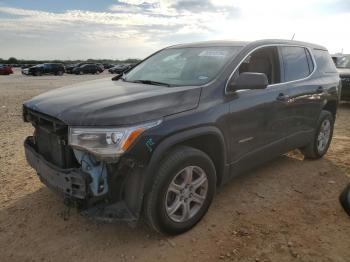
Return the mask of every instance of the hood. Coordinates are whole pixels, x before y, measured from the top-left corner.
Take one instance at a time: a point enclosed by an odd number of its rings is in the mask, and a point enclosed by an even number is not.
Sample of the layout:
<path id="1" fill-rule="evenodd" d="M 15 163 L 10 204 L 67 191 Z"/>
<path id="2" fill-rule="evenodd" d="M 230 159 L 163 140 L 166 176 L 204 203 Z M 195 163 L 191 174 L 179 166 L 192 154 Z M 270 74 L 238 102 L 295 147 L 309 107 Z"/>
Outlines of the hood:
<path id="1" fill-rule="evenodd" d="M 337 68 L 338 71 L 340 75 L 340 77 L 346 76 L 350 77 L 350 68 Z"/>
<path id="2" fill-rule="evenodd" d="M 128 125 L 156 119 L 170 115 L 193 109 L 198 105 L 201 87 L 168 87 L 125 82 L 121 80 L 117 81 L 113 81 L 109 78 L 102 79 L 81 83 L 67 87 L 57 89 L 40 95 L 24 103 L 25 107 L 48 115 L 60 120 L 69 125 L 76 126 L 111 126 Z"/>

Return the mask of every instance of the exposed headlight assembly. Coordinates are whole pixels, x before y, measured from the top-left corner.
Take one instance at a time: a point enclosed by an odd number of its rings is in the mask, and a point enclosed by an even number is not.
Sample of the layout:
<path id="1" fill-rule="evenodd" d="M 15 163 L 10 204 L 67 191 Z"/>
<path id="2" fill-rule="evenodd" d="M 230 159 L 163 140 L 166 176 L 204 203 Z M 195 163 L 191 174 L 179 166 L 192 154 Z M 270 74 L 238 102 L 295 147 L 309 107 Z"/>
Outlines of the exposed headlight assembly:
<path id="1" fill-rule="evenodd" d="M 148 129 L 156 126 L 160 124 L 162 120 L 155 121 L 146 123 L 135 126 L 128 127 L 122 128 L 96 128 L 74 127 L 69 127 L 69 144 L 74 148 L 83 150 L 89 152 L 93 154 L 98 158 L 103 159 L 113 159 L 117 158 L 125 152 L 135 140 L 138 136 Z"/>

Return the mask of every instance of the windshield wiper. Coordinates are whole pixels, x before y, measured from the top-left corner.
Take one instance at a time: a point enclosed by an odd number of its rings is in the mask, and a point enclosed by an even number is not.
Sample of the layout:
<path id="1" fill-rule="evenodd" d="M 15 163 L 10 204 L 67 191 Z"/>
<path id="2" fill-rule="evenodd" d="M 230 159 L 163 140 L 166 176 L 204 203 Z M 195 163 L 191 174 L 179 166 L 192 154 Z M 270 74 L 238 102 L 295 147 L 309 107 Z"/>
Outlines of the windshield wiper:
<path id="1" fill-rule="evenodd" d="M 160 82 L 149 80 L 135 80 L 130 82 L 139 83 L 153 85 L 165 86 L 170 87 L 171 85 L 167 83 Z"/>

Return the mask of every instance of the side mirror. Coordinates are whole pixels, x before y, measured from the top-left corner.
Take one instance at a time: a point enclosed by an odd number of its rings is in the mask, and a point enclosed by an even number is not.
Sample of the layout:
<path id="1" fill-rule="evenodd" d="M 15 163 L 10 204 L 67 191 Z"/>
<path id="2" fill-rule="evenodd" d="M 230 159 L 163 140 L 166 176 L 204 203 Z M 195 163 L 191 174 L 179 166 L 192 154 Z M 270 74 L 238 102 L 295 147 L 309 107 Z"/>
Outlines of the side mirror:
<path id="1" fill-rule="evenodd" d="M 268 84 L 268 80 L 266 74 L 262 73 L 248 72 L 244 72 L 239 75 L 236 79 L 231 82 L 230 83 L 227 90 L 229 92 L 233 92 L 237 90 L 252 89 L 264 89 L 266 88 Z"/>

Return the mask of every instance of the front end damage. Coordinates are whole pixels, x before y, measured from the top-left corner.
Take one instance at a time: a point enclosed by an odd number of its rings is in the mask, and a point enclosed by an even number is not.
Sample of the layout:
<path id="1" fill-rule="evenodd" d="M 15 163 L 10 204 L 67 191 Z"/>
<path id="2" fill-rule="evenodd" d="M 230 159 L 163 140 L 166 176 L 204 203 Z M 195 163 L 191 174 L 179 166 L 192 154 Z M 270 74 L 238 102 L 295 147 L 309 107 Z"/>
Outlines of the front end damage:
<path id="1" fill-rule="evenodd" d="M 97 159 L 91 154 L 87 152 L 75 149 L 68 145 L 68 128 L 64 123 L 43 114 L 30 110 L 24 110 L 24 117 L 25 121 L 31 122 L 35 129 L 34 135 L 27 138 L 24 143 L 26 158 L 31 167 L 35 169 L 41 181 L 47 186 L 61 196 L 65 204 L 77 207 L 81 214 L 96 220 L 112 222 L 116 220 L 129 222 L 131 225 L 135 225 L 138 220 L 142 205 L 142 194 L 143 180 L 141 175 L 142 167 L 132 160 L 120 158 L 113 161 L 102 161 Z"/>

